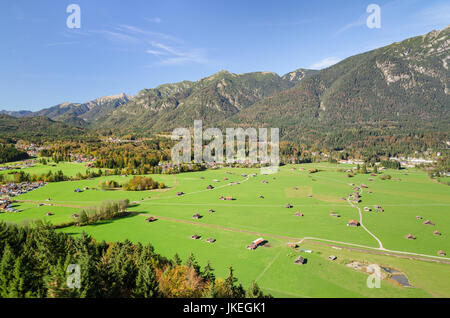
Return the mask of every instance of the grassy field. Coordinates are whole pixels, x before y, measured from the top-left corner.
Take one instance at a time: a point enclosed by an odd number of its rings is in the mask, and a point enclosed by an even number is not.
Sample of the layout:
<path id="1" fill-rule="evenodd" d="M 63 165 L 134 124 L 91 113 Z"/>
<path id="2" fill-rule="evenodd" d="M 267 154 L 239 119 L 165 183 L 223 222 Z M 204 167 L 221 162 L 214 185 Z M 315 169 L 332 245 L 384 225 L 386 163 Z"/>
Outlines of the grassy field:
<path id="1" fill-rule="evenodd" d="M 32 174 L 40 175 L 49 172 L 47 171 L 52 171 L 52 173 L 62 170 L 65 175 L 72 177 L 79 173 L 85 174 L 87 168 L 86 168 L 85 164 L 73 162 L 63 162 L 55 163 L 50 161 L 48 164 L 44 165 L 40 163 L 36 163 L 34 166 L 23 169 L 16 169 L 10 170 L 0 171 L 0 173 L 6 176 L 10 179 L 13 177 L 8 173 L 23 171 L 27 173 Z M 4 166 L 20 164 L 24 162 L 13 162 L 15 163 L 2 164 L 0 166 Z M 96 171 L 99 169 L 94 169 L 92 170 Z"/>
<path id="2" fill-rule="evenodd" d="M 450 251 L 450 217 L 449 213 L 450 201 L 449 188 L 428 178 L 426 174 L 415 169 L 383 172 L 392 176 L 392 180 L 381 180 L 377 175 L 371 182 L 368 175 L 358 175 L 349 179 L 346 173 L 337 171 L 348 166 L 325 164 L 307 164 L 299 166 L 285 166 L 275 175 L 259 175 L 259 169 L 228 168 L 172 175 L 151 175 L 155 179 L 165 183 L 169 189 L 137 192 L 92 190 L 102 180 L 115 180 L 122 184 L 131 177 L 105 177 L 89 180 L 54 183 L 15 198 L 22 201 L 16 204 L 21 213 L 0 213 L 0 220 L 15 222 L 43 218 L 55 224 L 71 220 L 71 215 L 82 207 L 99 205 L 103 200 L 127 199 L 138 202 L 129 210 L 135 213 L 128 217 L 83 227 L 71 227 L 60 230 L 75 236 L 84 231 L 99 240 L 112 241 L 128 239 L 134 242 L 151 242 L 159 253 L 169 257 L 178 253 L 184 260 L 192 251 L 202 266 L 210 260 L 218 276 L 226 276 L 228 267 L 232 265 L 238 278 L 246 285 L 253 279 L 266 291 L 277 297 L 450 297 L 450 265 L 360 252 L 346 249 L 336 250 L 322 243 L 306 240 L 300 244 L 300 248 L 311 249 L 312 253 L 299 252 L 289 247 L 287 243 L 301 241 L 305 236 L 378 248 L 378 242 L 361 227 L 350 227 L 346 225 L 349 219 L 359 220 L 359 211 L 343 199 L 353 190 L 349 183 L 366 184 L 369 189 L 363 189 L 359 208 L 381 205 L 385 212 L 362 212 L 364 225 L 381 241 L 385 249 L 437 256 L 437 250 Z M 381 288 L 370 289 L 365 285 L 368 275 L 344 265 L 355 260 L 392 267 L 405 273 L 414 287 L 403 287 L 390 280 L 383 280 Z M 259 237 L 264 238 L 269 242 L 253 251 L 246 249 L 247 244 Z M 60 169 L 71 169 L 67 174 L 76 173 L 76 164 L 62 163 Z M 308 260 L 306 265 L 296 265 L 292 262 L 300 254 Z M 151 223 L 144 222 L 150 214 L 159 219 Z M 220 196 L 233 196 L 235 201 L 218 200 Z M 412 241 L 403 237 L 410 232 L 418 238 Z M 321 170 L 311 175 L 306 170 L 313 167 Z M 75 188 L 92 188 L 81 193 L 74 193 Z M 198 221 L 191 218 L 194 212 L 203 215 Z M 432 226 L 422 224 L 427 218 L 436 224 Z M 340 218 L 330 217 L 330 210 L 340 214 Z M 189 239 L 192 234 L 201 235 L 201 240 Z M 218 241 L 212 244 L 205 242 L 210 236 Z M 332 253 L 339 258 L 335 261 L 327 260 Z M 38 202 L 54 205 L 37 207 Z M 434 230 L 441 231 L 441 236 L 432 235 Z M 295 212 L 302 212 L 304 217 L 294 216 Z M 175 194 L 180 191 L 187 193 L 181 197 Z M 257 173 L 257 177 L 243 177 L 253 173 Z M 49 210 L 54 216 L 44 216 Z M 205 189 L 209 185 L 215 186 L 212 190 Z M 294 208 L 285 208 L 288 203 Z M 419 214 L 423 220 L 415 219 Z M 240 182 L 230 186 L 230 182 Z"/>

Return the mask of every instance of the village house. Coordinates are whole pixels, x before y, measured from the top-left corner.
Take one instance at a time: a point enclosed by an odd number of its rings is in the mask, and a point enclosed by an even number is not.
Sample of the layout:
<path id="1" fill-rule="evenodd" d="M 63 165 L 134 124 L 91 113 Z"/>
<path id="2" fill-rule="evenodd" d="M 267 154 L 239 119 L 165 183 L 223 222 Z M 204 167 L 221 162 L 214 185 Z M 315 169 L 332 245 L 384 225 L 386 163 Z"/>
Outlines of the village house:
<path id="1" fill-rule="evenodd" d="M 193 235 L 189 238 L 196 240 L 200 238 L 200 236 L 196 234 Z"/>
<path id="2" fill-rule="evenodd" d="M 442 234 L 438 231 L 436 229 L 433 233 L 434 235 L 439 236 Z"/>
<path id="3" fill-rule="evenodd" d="M 333 261 L 337 259 L 338 258 L 334 255 L 331 255 L 327 258 L 332 261 Z"/>
<path id="4" fill-rule="evenodd" d="M 432 226 L 436 225 L 431 221 L 429 220 L 427 220 L 423 222 L 423 224 L 428 225 L 434 225 Z"/>
<path id="5" fill-rule="evenodd" d="M 216 211 L 212 209 L 209 210 L 210 213 L 214 213 Z"/>
<path id="6" fill-rule="evenodd" d="M 368 207 L 364 207 L 364 211 L 366 212 L 370 212 L 372 210 Z"/>
<path id="7" fill-rule="evenodd" d="M 180 196 L 184 194 L 184 192 L 177 192 L 177 196 Z"/>
<path id="8" fill-rule="evenodd" d="M 436 253 L 440 256 L 446 256 L 446 253 L 444 251 L 440 250 Z"/>
<path id="9" fill-rule="evenodd" d="M 299 216 L 303 217 L 304 215 L 304 214 L 300 212 L 296 212 L 295 215 L 295 216 Z"/>
<path id="10" fill-rule="evenodd" d="M 150 222 L 148 223 L 156 221 L 157 219 L 154 217 L 152 216 L 148 218 L 147 217 L 146 222 Z"/>
<path id="11" fill-rule="evenodd" d="M 236 200 L 232 197 L 226 197 L 222 196 L 218 199 L 223 200 Z"/>
<path id="12" fill-rule="evenodd" d="M 205 188 L 209 190 L 213 189 L 215 188 L 211 185 L 209 185 Z"/>
<path id="13" fill-rule="evenodd" d="M 217 240 L 213 238 L 209 238 L 205 241 L 209 243 L 213 243 Z"/>
<path id="14" fill-rule="evenodd" d="M 285 208 L 292 208 L 293 206 L 292 205 L 288 203 L 288 204 L 285 205 Z"/>

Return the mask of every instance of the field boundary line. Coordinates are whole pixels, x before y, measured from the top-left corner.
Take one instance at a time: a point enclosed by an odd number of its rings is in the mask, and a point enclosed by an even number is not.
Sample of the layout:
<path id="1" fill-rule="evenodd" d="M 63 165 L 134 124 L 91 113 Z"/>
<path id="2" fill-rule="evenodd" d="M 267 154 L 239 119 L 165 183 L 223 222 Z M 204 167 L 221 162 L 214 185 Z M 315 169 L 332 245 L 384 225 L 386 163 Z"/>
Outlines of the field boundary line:
<path id="1" fill-rule="evenodd" d="M 257 277 L 255 280 L 256 283 L 265 273 L 271 266 L 280 255 L 283 250 L 281 247 L 280 250 L 277 254 L 266 266 L 263 270 Z"/>

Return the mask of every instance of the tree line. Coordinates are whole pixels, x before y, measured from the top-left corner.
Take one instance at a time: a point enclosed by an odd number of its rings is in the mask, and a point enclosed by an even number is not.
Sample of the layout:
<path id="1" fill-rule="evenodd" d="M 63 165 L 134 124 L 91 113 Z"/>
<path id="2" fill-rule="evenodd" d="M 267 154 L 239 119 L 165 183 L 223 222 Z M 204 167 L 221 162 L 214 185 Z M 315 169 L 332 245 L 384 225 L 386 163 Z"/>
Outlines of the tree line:
<path id="1" fill-rule="evenodd" d="M 0 298 L 59 298 L 64 297 L 97 298 L 145 298 L 168 297 L 267 297 L 254 281 L 246 291 L 234 275 L 233 267 L 229 267 L 229 274 L 225 279 L 216 277 L 210 263 L 201 268 L 192 253 L 184 263 L 177 254 L 172 260 L 157 254 L 151 244 L 143 245 L 139 243 L 134 244 L 127 240 L 113 243 L 98 242 L 83 232 L 80 236 L 76 238 L 54 230 L 50 225 L 40 222 L 25 226 L 21 226 L 0 222 Z M 71 264 L 79 267 L 79 288 L 72 288 L 67 283 L 69 274 L 67 270 Z"/>

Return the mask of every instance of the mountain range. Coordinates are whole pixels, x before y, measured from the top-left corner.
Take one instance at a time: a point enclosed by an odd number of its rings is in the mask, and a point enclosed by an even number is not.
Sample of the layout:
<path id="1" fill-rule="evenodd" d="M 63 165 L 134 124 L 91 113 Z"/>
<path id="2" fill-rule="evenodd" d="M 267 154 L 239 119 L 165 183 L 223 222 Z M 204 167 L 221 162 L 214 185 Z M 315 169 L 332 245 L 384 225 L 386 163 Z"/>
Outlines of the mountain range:
<path id="1" fill-rule="evenodd" d="M 299 69 L 281 76 L 271 72 L 259 72 L 236 74 L 224 70 L 197 81 L 185 81 L 142 90 L 135 96 L 124 94 L 100 98 L 86 103 L 64 103 L 35 112 L 0 112 L 9 115 L 24 118 L 42 116 L 71 125 L 97 130 L 110 130 L 114 133 L 132 133 L 140 135 L 157 132 L 169 131 L 177 127 L 192 127 L 194 119 L 203 119 L 205 126 L 280 127 L 285 137 L 299 139 L 307 131 L 329 131 L 355 128 L 392 130 L 425 129 L 449 133 L 450 111 L 450 77 L 449 26 L 442 30 L 415 37 L 351 57 L 320 71 Z"/>

